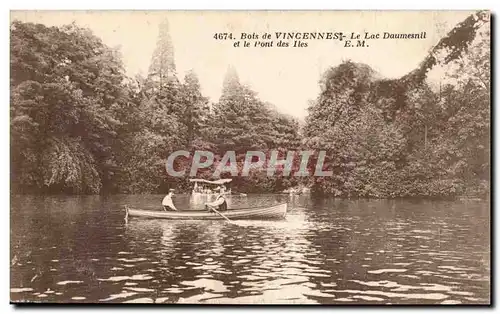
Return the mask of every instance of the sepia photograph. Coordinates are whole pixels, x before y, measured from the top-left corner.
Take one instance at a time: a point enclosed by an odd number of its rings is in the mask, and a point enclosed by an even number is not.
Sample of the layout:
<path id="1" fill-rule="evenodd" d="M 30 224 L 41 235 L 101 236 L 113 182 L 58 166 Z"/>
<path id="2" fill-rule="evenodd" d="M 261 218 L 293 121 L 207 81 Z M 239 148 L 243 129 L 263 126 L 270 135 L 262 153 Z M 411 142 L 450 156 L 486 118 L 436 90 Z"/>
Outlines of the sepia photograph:
<path id="1" fill-rule="evenodd" d="M 342 11 L 152 11 L 59 11 L 11 10 L 9 27 L 10 157 L 10 303 L 14 304 L 205 304 L 266 305 L 285 304 L 360 305 L 491 305 L 491 12 L 486 10 Z"/>

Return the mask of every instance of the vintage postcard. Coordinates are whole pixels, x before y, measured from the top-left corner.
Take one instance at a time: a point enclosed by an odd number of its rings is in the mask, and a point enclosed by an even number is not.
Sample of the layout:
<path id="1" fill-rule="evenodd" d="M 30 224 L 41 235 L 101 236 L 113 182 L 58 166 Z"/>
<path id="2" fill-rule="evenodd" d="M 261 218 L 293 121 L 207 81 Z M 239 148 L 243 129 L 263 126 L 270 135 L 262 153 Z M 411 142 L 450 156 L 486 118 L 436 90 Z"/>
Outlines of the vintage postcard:
<path id="1" fill-rule="evenodd" d="M 491 249 L 490 244 L 490 115 L 491 86 L 490 11 L 11 11 L 10 32 L 10 227 L 10 299 L 12 303 L 302 304 L 411 304 L 490 304 Z"/>

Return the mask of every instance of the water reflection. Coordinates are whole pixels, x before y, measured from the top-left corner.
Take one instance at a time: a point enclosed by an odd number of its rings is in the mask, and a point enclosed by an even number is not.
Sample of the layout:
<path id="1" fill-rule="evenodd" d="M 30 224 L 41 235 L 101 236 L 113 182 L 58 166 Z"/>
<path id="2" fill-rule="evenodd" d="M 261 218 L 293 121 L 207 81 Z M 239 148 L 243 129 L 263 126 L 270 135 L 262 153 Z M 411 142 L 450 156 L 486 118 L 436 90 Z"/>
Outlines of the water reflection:
<path id="1" fill-rule="evenodd" d="M 451 304 L 489 303 L 489 235 L 481 230 L 489 230 L 489 205 L 481 202 L 443 202 L 312 200 L 306 197 L 262 195 L 231 199 L 233 207 L 255 206 L 288 200 L 291 210 L 285 221 L 245 221 L 235 225 L 220 221 L 169 221 L 132 219 L 125 225 L 121 206 L 126 203 L 139 207 L 151 206 L 161 196 L 145 196 L 58 198 L 14 197 L 12 201 L 11 262 L 11 299 L 16 300 L 29 300 L 79 302 L 102 302 L 257 303 L 436 303 Z M 180 208 L 189 206 L 190 200 L 178 198 Z"/>

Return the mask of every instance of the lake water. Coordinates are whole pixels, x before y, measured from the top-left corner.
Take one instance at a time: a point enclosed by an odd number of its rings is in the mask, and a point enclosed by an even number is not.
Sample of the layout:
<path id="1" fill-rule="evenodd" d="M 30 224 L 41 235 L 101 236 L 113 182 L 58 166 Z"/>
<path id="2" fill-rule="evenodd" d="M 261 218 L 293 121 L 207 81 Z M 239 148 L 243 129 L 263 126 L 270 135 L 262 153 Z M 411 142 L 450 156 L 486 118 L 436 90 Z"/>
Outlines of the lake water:
<path id="1" fill-rule="evenodd" d="M 123 203 L 145 209 L 161 203 L 162 195 L 130 196 L 37 197 L 33 196 L 12 196 L 11 204 L 11 300 L 45 302 L 238 303 L 407 304 L 481 304 L 490 303 L 490 207 L 488 202 L 472 201 L 352 200 L 323 199 L 314 200 L 306 196 L 264 195 L 231 198 L 231 207 L 254 206 L 289 201 L 289 213 L 284 221 L 244 221 L 237 225 L 222 221 L 178 221 L 131 219 L 125 224 Z M 181 209 L 189 206 L 189 196 L 177 196 L 175 202 Z"/>

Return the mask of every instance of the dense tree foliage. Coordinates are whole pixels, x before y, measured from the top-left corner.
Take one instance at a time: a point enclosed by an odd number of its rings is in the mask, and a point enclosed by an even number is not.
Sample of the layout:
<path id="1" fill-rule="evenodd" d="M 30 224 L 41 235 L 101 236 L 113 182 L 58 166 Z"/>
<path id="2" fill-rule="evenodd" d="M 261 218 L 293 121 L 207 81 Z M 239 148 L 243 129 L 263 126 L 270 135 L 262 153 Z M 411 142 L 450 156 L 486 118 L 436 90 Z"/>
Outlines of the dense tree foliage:
<path id="1" fill-rule="evenodd" d="M 39 24 L 25 24 L 14 21 L 11 26 L 11 157 L 12 161 L 11 178 L 14 189 L 29 191 L 40 191 L 61 190 L 72 193 L 98 193 L 103 185 L 111 181 L 116 161 L 114 145 L 117 135 L 116 131 L 120 126 L 119 115 L 128 98 L 124 79 L 123 68 L 118 53 L 107 47 L 87 30 L 71 25 L 61 28 L 48 28 Z"/>
<path id="2" fill-rule="evenodd" d="M 321 82 L 321 93 L 310 107 L 304 133 L 306 146 L 313 149 L 328 149 L 327 167 L 335 174 L 327 178 L 315 178 L 311 181 L 313 192 L 344 197 L 447 197 L 461 195 L 483 196 L 489 191 L 490 73 L 490 42 L 489 23 L 484 23 L 485 15 L 479 14 L 460 24 L 431 51 L 430 57 L 425 60 L 418 69 L 397 80 L 380 79 L 368 66 L 347 61 L 326 71 Z M 437 73 L 438 82 L 432 81 L 433 71 Z"/>
<path id="3" fill-rule="evenodd" d="M 133 79 L 125 76 L 120 57 L 117 52 L 107 47 L 88 30 L 72 25 L 59 28 L 37 24 L 13 22 L 11 26 L 11 180 L 14 192 L 70 193 L 97 193 L 101 192 L 128 193 L 161 192 L 173 185 L 181 189 L 187 187 L 187 178 L 175 178 L 167 176 L 164 163 L 171 152 L 181 150 L 193 151 L 197 149 L 213 150 L 219 159 L 223 150 L 232 149 L 243 152 L 249 149 L 289 148 L 290 143 L 299 143 L 297 121 L 275 111 L 258 99 L 256 94 L 249 88 L 238 83 L 236 71 L 232 70 L 236 78 L 234 85 L 224 83 L 222 99 L 211 108 L 208 99 L 202 95 L 198 78 L 193 71 L 188 72 L 182 81 L 177 78 L 173 47 L 166 22 L 161 24 L 157 46 L 152 56 L 149 71 L 146 77 L 137 76 Z M 191 160 L 180 160 L 180 167 L 187 165 Z"/>
<path id="4" fill-rule="evenodd" d="M 268 176 L 265 170 L 252 170 L 249 177 L 235 176 L 233 188 L 242 192 L 276 192 L 298 185 L 309 185 L 314 193 L 344 197 L 444 197 L 466 195 L 484 195 L 489 191 L 490 147 L 490 38 L 488 17 L 480 12 L 463 21 L 438 43 L 418 68 L 399 79 L 386 80 L 366 65 L 347 61 L 324 72 L 320 82 L 320 95 L 311 103 L 304 123 L 278 112 L 273 105 L 264 101 L 248 86 L 241 83 L 235 68 L 229 67 L 221 88 L 222 93 L 218 102 L 212 103 L 202 94 L 197 74 L 190 70 L 182 79 L 177 77 L 174 49 L 167 22 L 161 23 L 157 44 L 146 76 L 126 77 L 119 52 L 108 47 L 88 30 L 77 26 L 49 27 L 39 24 L 12 22 L 11 27 L 11 180 L 13 193 L 158 193 L 172 186 L 184 191 L 189 188 L 188 177 L 171 177 L 166 174 L 165 163 L 170 153 L 179 150 L 210 150 L 217 161 L 209 168 L 197 173 L 198 177 L 210 177 L 227 151 L 235 151 L 240 172 L 247 152 L 255 150 L 262 151 L 268 159 L 275 150 L 283 160 L 289 151 L 301 149 L 316 151 L 308 165 L 313 169 L 320 150 L 326 151 L 325 168 L 333 171 L 333 177 L 299 177 L 283 175 L 283 168 L 278 168 L 276 176 Z M 176 160 L 176 168 L 188 167 L 192 157 Z"/>

